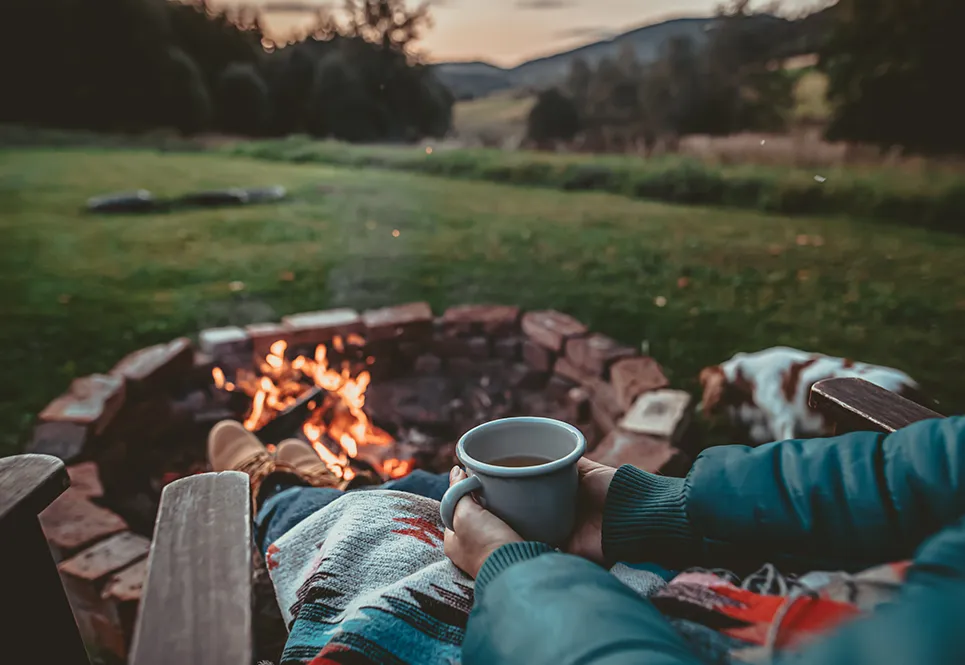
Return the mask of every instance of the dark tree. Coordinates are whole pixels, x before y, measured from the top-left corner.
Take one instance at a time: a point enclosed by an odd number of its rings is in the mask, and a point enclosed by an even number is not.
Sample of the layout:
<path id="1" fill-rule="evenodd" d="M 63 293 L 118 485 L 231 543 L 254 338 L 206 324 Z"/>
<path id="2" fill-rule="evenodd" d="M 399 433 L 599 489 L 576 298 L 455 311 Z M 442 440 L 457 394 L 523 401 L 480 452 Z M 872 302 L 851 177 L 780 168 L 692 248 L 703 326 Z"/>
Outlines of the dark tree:
<path id="1" fill-rule="evenodd" d="M 821 54 L 821 67 L 829 76 L 829 97 L 834 110 L 828 138 L 869 142 L 885 146 L 901 145 L 917 152 L 965 152 L 965 97 L 960 90 L 961 68 L 965 60 L 965 42 L 961 34 L 965 19 L 965 3 L 960 0 L 841 0 L 835 10 L 832 36 Z"/>
<path id="2" fill-rule="evenodd" d="M 219 78 L 216 90 L 219 123 L 219 127 L 227 133 L 243 135 L 260 135 L 268 132 L 272 115 L 271 102 L 267 85 L 252 65 L 239 63 L 235 63 L 228 66 Z"/>
<path id="3" fill-rule="evenodd" d="M 163 113 L 162 121 L 167 125 L 172 126 L 187 135 L 195 134 L 208 128 L 213 117 L 213 105 L 204 77 L 199 68 L 190 56 L 180 49 L 172 48 L 168 52 L 166 67 L 164 74 L 162 99 Z"/>
<path id="4" fill-rule="evenodd" d="M 580 119 L 578 109 L 572 100 L 555 87 L 539 94 L 536 103 L 528 116 L 527 127 L 528 138 L 538 142 L 560 139 L 565 140 L 571 139 L 580 129 Z"/>

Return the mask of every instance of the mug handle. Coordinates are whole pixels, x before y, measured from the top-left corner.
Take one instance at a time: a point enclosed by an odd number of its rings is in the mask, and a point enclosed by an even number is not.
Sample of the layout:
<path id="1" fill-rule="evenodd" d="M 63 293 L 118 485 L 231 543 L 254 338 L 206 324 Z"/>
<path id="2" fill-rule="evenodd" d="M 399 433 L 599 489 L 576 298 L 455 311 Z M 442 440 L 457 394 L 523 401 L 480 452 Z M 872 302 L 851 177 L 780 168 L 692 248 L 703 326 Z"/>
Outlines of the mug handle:
<path id="1" fill-rule="evenodd" d="M 440 508 L 440 514 L 443 522 L 447 529 L 454 530 L 453 523 L 454 513 L 456 506 L 461 499 L 471 492 L 482 490 L 482 484 L 478 477 L 473 475 L 466 478 L 458 482 L 446 491 L 441 501 Z"/>

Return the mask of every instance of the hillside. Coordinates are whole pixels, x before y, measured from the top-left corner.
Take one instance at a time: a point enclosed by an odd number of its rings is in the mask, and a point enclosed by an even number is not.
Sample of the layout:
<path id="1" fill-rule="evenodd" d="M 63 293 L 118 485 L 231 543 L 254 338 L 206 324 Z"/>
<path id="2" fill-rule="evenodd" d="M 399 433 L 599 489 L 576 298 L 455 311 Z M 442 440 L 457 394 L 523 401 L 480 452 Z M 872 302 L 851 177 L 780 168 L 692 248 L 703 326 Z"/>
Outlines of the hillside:
<path id="1" fill-rule="evenodd" d="M 502 68 L 482 61 L 442 63 L 434 66 L 435 75 L 453 92 L 457 99 L 467 99 L 487 95 L 500 90 L 525 87 L 542 88 L 555 85 L 565 77 L 574 59 L 581 57 L 593 66 L 605 57 L 617 58 L 625 46 L 632 47 L 640 61 L 646 63 L 654 61 L 665 43 L 675 37 L 691 38 L 697 44 L 704 42 L 717 19 L 712 17 L 674 19 L 633 29 L 610 39 L 594 42 L 568 51 L 531 60 L 512 68 Z M 782 30 L 786 32 L 787 55 L 795 55 L 812 51 L 816 40 L 826 33 L 831 8 L 796 21 L 768 15 L 757 15 L 752 19 L 763 30 Z"/>

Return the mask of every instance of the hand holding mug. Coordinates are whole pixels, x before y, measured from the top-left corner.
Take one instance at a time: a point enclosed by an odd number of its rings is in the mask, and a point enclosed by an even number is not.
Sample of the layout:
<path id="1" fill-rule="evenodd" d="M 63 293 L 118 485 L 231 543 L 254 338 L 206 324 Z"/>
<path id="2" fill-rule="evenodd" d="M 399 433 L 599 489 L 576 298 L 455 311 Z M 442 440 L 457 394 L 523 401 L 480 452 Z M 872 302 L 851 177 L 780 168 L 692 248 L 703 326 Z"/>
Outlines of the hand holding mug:
<path id="1" fill-rule="evenodd" d="M 444 551 L 456 566 L 475 579 L 488 556 L 502 545 L 522 541 L 521 537 L 501 520 L 478 504 L 471 496 L 463 496 L 457 503 L 454 510 L 453 525 L 457 531 L 445 529 Z M 455 466 L 450 473 L 450 486 L 467 478 L 467 474 Z"/>
<path id="2" fill-rule="evenodd" d="M 576 525 L 568 542 L 564 548 L 566 552 L 585 558 L 600 564 L 604 564 L 604 556 L 602 546 L 602 530 L 603 512 L 608 490 L 616 469 L 581 457 L 578 463 L 579 483 Z"/>
<path id="3" fill-rule="evenodd" d="M 541 417 L 515 417 L 484 423 L 467 432 L 456 445 L 457 458 L 467 468 L 468 476 L 452 485 L 442 498 L 440 510 L 442 520 L 448 529 L 463 535 L 455 522 L 455 510 L 464 503 L 464 498 L 468 493 L 483 507 L 526 540 L 541 542 L 557 547 L 565 545 L 573 529 L 576 517 L 576 501 L 579 478 L 577 463 L 585 451 L 586 440 L 578 429 L 564 422 Z"/>

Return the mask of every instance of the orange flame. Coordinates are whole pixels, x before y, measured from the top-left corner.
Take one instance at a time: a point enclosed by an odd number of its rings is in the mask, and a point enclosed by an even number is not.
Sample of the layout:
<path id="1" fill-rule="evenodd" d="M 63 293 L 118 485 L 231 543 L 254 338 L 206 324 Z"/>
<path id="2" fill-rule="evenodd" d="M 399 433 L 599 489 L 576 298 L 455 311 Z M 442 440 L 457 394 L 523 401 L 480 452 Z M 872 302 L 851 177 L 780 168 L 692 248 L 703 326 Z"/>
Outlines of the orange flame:
<path id="1" fill-rule="evenodd" d="M 211 370 L 215 385 L 218 389 L 243 391 L 253 399 L 243 424 L 250 431 L 257 430 L 297 402 L 310 388 L 306 385 L 305 378 L 328 393 L 308 403 L 310 412 L 302 427 L 302 432 L 322 461 L 340 479 L 349 480 L 356 475 L 349 462 L 366 446 L 384 446 L 394 442 L 393 437 L 373 424 L 364 410 L 366 391 L 371 382 L 371 374 L 364 370 L 353 376 L 350 362 L 342 361 L 339 372 L 331 367 L 328 348 L 322 344 L 317 345 L 313 358 L 301 355 L 290 361 L 286 359 L 287 343 L 280 339 L 270 346 L 263 362 L 256 363 L 260 375 L 239 370 L 235 384 L 228 382 L 223 371 L 217 367 Z M 400 478 L 412 470 L 412 461 L 390 458 L 381 463 L 383 477 Z M 356 333 L 333 339 L 333 351 L 342 354 L 346 345 L 361 346 L 365 340 Z M 328 446 L 337 444 L 337 453 Z"/>

